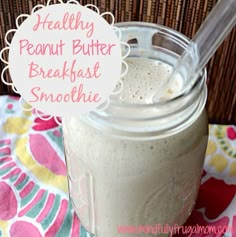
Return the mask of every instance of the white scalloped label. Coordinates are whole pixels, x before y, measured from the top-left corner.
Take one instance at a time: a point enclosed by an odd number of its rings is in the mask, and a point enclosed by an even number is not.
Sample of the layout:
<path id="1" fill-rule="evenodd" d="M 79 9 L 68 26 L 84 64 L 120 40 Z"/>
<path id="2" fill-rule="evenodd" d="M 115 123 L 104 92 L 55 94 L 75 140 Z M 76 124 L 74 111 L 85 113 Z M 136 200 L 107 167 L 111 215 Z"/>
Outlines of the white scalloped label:
<path id="1" fill-rule="evenodd" d="M 16 19 L 17 30 L 12 30 L 7 33 L 16 31 L 10 44 L 7 40 L 8 34 L 6 36 L 7 47 L 1 51 L 1 60 L 4 51 L 9 49 L 9 61 L 2 60 L 8 65 L 2 74 L 2 81 L 9 85 L 4 79 L 5 70 L 9 70 L 14 86 L 21 95 L 24 100 L 37 110 L 53 116 L 64 116 L 85 114 L 97 108 L 103 104 L 109 104 L 109 96 L 113 93 L 118 82 L 120 82 L 123 59 L 129 54 L 122 57 L 121 44 L 124 44 L 117 35 L 117 28 L 113 27 L 114 22 L 114 18 L 112 14 L 108 12 L 100 15 L 99 10 L 96 6 L 91 5 L 87 6 L 82 6 L 73 0 L 65 3 L 49 5 L 50 0 L 46 6 L 38 5 L 33 10 L 31 15 L 27 15 L 23 14 Z M 110 15 L 113 22 L 110 24 L 103 18 L 106 14 Z M 24 18 L 23 23 L 19 25 L 19 20 Z"/>

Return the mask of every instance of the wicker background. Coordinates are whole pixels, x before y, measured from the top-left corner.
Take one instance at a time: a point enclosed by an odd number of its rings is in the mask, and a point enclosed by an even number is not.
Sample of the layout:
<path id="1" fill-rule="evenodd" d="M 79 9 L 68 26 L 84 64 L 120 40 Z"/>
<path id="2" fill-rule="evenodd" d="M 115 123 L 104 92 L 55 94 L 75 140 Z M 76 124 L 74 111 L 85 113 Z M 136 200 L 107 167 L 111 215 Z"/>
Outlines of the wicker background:
<path id="1" fill-rule="evenodd" d="M 92 0 L 90 1 L 79 1 L 83 5 L 90 3 L 98 6 L 101 12 L 108 11 L 113 13 L 117 22 L 124 21 L 144 21 L 162 24 L 175 29 L 183 33 L 191 38 L 195 34 L 201 23 L 205 18 L 216 2 L 216 0 L 125 0 Z M 209 93 L 207 106 L 208 114 L 210 122 L 225 123 L 232 123 L 236 124 L 236 27 L 233 30 L 218 50 L 208 65 L 208 89 Z M 45 4 L 46 0 L 0 0 L 0 48 L 5 47 L 4 39 L 6 31 L 15 27 L 15 20 L 18 15 L 22 13 L 29 13 L 31 8 L 38 4 Z M 12 94 L 11 88 L 4 86 L 0 81 L 0 94 Z M 0 72 L 3 68 L 3 64 L 0 64 Z M 10 80 L 9 74 L 7 77 Z M 57 1 L 53 0 L 52 3 Z"/>

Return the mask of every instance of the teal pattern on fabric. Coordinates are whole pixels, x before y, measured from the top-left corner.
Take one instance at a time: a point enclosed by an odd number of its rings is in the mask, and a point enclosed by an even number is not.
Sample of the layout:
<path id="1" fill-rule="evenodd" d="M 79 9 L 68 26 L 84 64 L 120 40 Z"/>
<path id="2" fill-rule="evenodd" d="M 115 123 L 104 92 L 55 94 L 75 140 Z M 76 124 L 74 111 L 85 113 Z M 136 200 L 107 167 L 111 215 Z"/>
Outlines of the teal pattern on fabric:
<path id="1" fill-rule="evenodd" d="M 38 214 L 39 214 L 45 203 L 48 193 L 48 191 L 44 193 L 43 196 L 39 202 L 26 214 L 27 216 L 32 218 L 36 218 Z"/>
<path id="2" fill-rule="evenodd" d="M 21 207 L 25 206 L 26 204 L 30 202 L 35 195 L 39 189 L 39 185 L 35 185 L 28 195 L 24 198 L 21 200 Z"/>
<path id="3" fill-rule="evenodd" d="M 54 237 L 70 236 L 71 228 L 72 227 L 73 213 L 72 207 L 70 201 L 69 203 L 66 215 L 67 217 L 64 221 L 56 236 Z M 72 236 L 75 237 L 77 236 Z"/>
<path id="4" fill-rule="evenodd" d="M 29 177 L 27 175 L 26 177 L 21 183 L 16 186 L 16 188 L 18 191 L 22 189 L 27 183 L 29 181 Z"/>
<path id="5" fill-rule="evenodd" d="M 43 220 L 41 224 L 43 229 L 47 229 L 48 227 L 52 222 L 56 215 L 56 214 L 60 207 L 60 195 L 57 194 L 55 198 L 54 203 L 50 212 L 47 217 Z"/>

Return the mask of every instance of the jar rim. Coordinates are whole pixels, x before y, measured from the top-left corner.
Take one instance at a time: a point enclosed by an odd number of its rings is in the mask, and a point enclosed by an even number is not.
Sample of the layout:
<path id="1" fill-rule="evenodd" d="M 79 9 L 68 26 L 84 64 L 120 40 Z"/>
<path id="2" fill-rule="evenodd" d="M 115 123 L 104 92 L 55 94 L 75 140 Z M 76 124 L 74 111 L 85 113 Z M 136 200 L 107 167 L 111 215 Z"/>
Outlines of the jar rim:
<path id="1" fill-rule="evenodd" d="M 176 30 L 171 28 L 167 26 L 159 25 L 161 24 L 156 24 L 148 22 L 132 21 L 127 21 L 125 22 L 119 22 L 114 24 L 114 26 L 119 28 L 134 27 L 139 27 L 152 28 L 156 30 L 157 29 L 161 30 L 165 32 L 165 31 L 176 37 L 176 39 L 180 38 L 182 44 L 185 40 L 186 46 L 191 40 L 187 36 L 180 32 L 176 31 Z"/>
<path id="2" fill-rule="evenodd" d="M 127 138 L 127 132 L 130 132 L 131 137 L 138 136 L 144 136 L 148 133 L 150 135 L 155 134 L 159 136 L 161 134 L 177 131 L 175 127 L 184 127 L 180 124 L 184 121 L 179 121 L 170 126 L 165 123 L 167 117 L 171 119 L 175 114 L 179 114 L 179 116 L 187 116 L 185 120 L 191 116 L 195 118 L 194 113 L 199 116 L 205 106 L 207 96 L 206 83 L 207 74 L 206 73 L 206 68 L 204 68 L 197 78 L 195 82 L 189 90 L 183 92 L 176 97 L 163 101 L 156 101 L 150 104 L 126 103 L 117 102 L 111 98 L 108 107 L 103 110 L 96 110 L 91 112 L 85 117 L 85 121 L 98 128 L 111 130 L 116 133 L 120 133 L 125 132 Z M 167 27 L 156 24 L 143 22 L 132 22 L 124 22 L 115 24 L 116 27 L 120 28 L 141 27 L 144 29 L 150 28 L 172 37 L 171 39 L 177 40 L 177 44 L 181 44 L 183 48 L 187 47 L 191 41 L 183 34 Z M 189 113 L 185 113 L 189 109 Z"/>
<path id="3" fill-rule="evenodd" d="M 188 37 L 181 33 L 169 27 L 147 22 L 129 21 L 125 22 L 120 22 L 113 25 L 119 28 L 137 27 L 152 28 L 155 30 L 159 30 L 162 33 L 168 34 L 169 37 L 171 35 L 174 40 L 177 40 L 183 47 L 187 48 L 191 41 Z M 183 91 L 176 97 L 174 97 L 167 101 L 162 101 L 160 100 L 150 104 L 137 103 L 131 104 L 133 103 L 116 103 L 110 96 L 110 101 L 109 101 L 112 106 L 125 106 L 128 108 L 130 108 L 138 106 L 139 108 L 157 106 L 161 106 L 174 102 L 180 98 L 181 97 L 185 96 L 194 88 L 196 83 L 194 83 L 188 91 Z M 205 67 L 199 75 L 206 73 L 205 71 L 206 69 Z M 201 77 L 198 76 L 198 80 L 201 80 Z"/>

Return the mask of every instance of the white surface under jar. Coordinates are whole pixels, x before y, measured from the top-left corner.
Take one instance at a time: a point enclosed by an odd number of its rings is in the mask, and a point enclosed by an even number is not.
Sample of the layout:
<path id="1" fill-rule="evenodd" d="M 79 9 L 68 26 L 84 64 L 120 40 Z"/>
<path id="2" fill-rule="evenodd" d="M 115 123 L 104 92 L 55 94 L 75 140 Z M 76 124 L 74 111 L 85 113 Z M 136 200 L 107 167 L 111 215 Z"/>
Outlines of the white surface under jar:
<path id="1" fill-rule="evenodd" d="M 161 83 L 156 83 L 155 78 L 164 80 L 163 72 L 168 74 L 189 42 L 185 36 L 168 28 L 148 23 L 128 22 L 116 24 L 122 31 L 123 40 L 131 42 L 131 50 L 130 59 L 127 60 L 131 70 L 124 80 L 124 88 L 121 94 L 113 97 L 108 108 L 102 112 L 91 112 L 88 117 L 80 118 L 72 117 L 63 119 L 63 128 L 70 196 L 76 212 L 83 226 L 97 237 L 121 237 L 148 236 L 148 234 L 127 233 L 119 234 L 118 229 L 123 226 L 132 226 L 140 229 L 140 226 L 153 226 L 157 224 L 182 225 L 191 213 L 196 199 L 204 160 L 208 134 L 208 126 L 206 114 L 204 110 L 207 95 L 205 82 L 206 78 L 206 71 L 202 72 L 197 81 L 189 90 L 175 98 L 174 94 L 187 83 L 183 73 L 182 77 L 176 79 L 178 85 L 169 88 L 159 101 L 154 102 L 151 100 Z M 194 61 L 194 56 L 186 67 L 187 71 Z M 150 236 L 155 236 L 150 229 Z"/>

